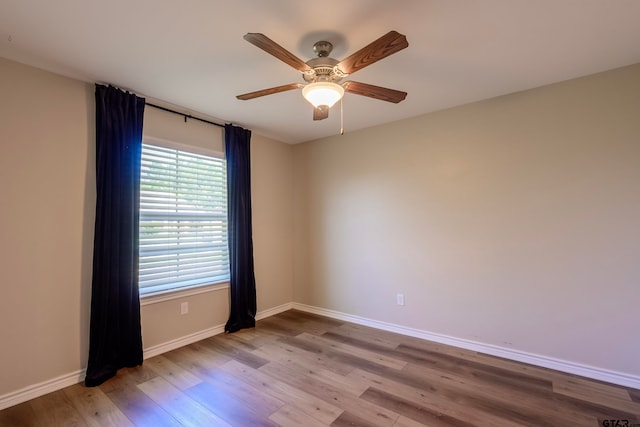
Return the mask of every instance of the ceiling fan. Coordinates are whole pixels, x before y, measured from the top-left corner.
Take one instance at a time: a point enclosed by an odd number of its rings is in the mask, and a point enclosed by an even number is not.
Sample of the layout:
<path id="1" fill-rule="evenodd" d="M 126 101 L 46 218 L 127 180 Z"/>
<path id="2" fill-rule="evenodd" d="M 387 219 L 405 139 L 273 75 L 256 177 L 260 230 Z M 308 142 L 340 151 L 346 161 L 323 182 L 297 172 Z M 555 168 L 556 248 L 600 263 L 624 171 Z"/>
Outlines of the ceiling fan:
<path id="1" fill-rule="evenodd" d="M 303 95 L 313 106 L 313 120 L 327 119 L 330 108 L 347 92 L 389 102 L 398 103 L 406 98 L 406 92 L 354 81 L 347 81 L 340 83 L 346 77 L 361 69 L 408 47 L 406 36 L 395 31 L 391 31 L 341 61 L 329 57 L 334 45 L 326 41 L 320 41 L 314 44 L 313 49 L 317 57 L 305 62 L 284 48 L 261 33 L 248 33 L 244 36 L 245 40 L 301 72 L 305 83 L 292 83 L 239 95 L 235 98 L 242 100 L 249 100 L 263 96 L 301 88 Z"/>

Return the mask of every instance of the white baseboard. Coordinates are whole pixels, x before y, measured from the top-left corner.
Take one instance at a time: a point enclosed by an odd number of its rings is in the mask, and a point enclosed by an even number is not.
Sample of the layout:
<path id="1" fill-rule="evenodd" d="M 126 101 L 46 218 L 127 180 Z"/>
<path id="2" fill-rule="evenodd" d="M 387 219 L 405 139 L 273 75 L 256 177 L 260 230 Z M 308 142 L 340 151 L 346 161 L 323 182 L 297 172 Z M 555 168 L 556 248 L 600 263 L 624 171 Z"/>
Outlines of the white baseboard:
<path id="1" fill-rule="evenodd" d="M 38 397 L 84 381 L 86 374 L 86 368 L 78 371 L 71 373 L 20 389 L 0 396 L 0 410 L 13 406 Z M 144 349 L 144 360 L 210 337 L 224 332 L 224 324 L 200 331 L 160 344 Z M 256 313 L 256 320 L 263 319 L 288 310 L 292 308 L 293 303 L 288 303 L 265 310 Z"/>
<path id="2" fill-rule="evenodd" d="M 219 334 L 224 332 L 224 324 L 222 324 L 194 333 L 144 349 L 144 360 L 167 352 L 202 340 Z"/>
<path id="3" fill-rule="evenodd" d="M 19 390 L 0 396 L 0 410 L 19 404 L 24 402 L 78 383 L 84 380 L 86 373 L 86 369 L 81 370 L 64 375 L 36 384 L 28 386 Z"/>
<path id="4" fill-rule="evenodd" d="M 261 312 L 256 313 L 256 320 L 260 320 L 280 313 L 289 310 L 293 308 L 293 304 L 291 301 L 290 303 L 286 303 L 269 309 L 260 311 Z"/>
<path id="5" fill-rule="evenodd" d="M 636 376 L 549 357 L 458 338 L 402 326 L 326 309 L 293 302 L 292 308 L 298 310 L 333 318 L 417 338 L 440 343 L 499 357 L 589 378 L 623 386 L 640 389 L 640 377 Z"/>

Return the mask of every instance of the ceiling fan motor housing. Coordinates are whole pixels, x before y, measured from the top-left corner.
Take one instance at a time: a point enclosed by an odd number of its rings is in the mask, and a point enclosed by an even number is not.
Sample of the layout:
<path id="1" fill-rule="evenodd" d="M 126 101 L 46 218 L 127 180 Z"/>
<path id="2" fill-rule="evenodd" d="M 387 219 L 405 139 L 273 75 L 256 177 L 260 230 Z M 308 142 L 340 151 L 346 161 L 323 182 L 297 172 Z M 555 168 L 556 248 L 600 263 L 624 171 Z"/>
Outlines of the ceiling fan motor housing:
<path id="1" fill-rule="evenodd" d="M 311 71 L 302 73 L 303 79 L 307 82 L 319 82 L 323 81 L 336 83 L 343 79 L 346 75 L 340 72 L 340 71 L 336 66 L 339 62 L 338 60 L 328 57 L 319 57 L 317 58 L 313 58 L 305 63 L 312 69 Z"/>
<path id="2" fill-rule="evenodd" d="M 309 83 L 318 82 L 329 82 L 336 83 L 343 79 L 346 75 L 337 68 L 338 60 L 329 57 L 329 55 L 333 49 L 332 43 L 325 41 L 317 41 L 313 47 L 313 51 L 319 56 L 308 61 L 305 63 L 312 69 L 302 74 L 304 80 Z"/>

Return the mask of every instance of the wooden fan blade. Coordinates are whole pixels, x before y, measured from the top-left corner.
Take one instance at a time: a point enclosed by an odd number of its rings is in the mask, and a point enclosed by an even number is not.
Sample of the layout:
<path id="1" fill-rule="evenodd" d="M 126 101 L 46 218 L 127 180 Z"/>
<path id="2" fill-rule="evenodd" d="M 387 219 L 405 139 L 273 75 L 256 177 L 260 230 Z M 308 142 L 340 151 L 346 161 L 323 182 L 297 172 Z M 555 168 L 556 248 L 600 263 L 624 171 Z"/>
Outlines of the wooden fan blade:
<path id="1" fill-rule="evenodd" d="M 248 100 L 268 95 L 282 92 L 299 88 L 305 85 L 299 83 L 294 83 L 270 88 L 248 93 L 236 96 L 237 99 L 242 100 Z"/>
<path id="2" fill-rule="evenodd" d="M 389 102 L 398 103 L 405 99 L 408 93 L 383 87 L 353 81 L 349 81 L 342 84 L 346 92 L 369 97 Z"/>
<path id="3" fill-rule="evenodd" d="M 391 31 L 338 63 L 337 66 L 344 74 L 351 74 L 388 56 L 408 47 L 408 42 L 405 36 L 395 31 Z"/>
<path id="4" fill-rule="evenodd" d="M 314 108 L 313 113 L 313 120 L 322 120 L 328 118 L 329 112 L 329 107 L 325 105 L 321 105 L 319 106 Z"/>
<path id="5" fill-rule="evenodd" d="M 311 70 L 311 68 L 302 60 L 263 34 L 259 33 L 246 33 L 243 38 L 250 43 L 261 49 L 294 68 L 299 71 L 302 72 Z"/>

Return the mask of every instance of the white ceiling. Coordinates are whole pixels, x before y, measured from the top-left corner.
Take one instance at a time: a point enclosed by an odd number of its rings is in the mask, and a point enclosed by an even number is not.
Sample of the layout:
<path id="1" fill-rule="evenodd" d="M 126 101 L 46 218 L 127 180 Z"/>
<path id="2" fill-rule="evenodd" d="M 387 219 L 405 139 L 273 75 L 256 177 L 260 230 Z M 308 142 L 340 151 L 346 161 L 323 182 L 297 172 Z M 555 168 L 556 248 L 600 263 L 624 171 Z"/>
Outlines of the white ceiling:
<path id="1" fill-rule="evenodd" d="M 298 72 L 242 39 L 246 32 L 263 33 L 305 61 L 313 57 L 312 44 L 324 38 L 336 45 L 331 56 L 339 60 L 393 29 L 407 36 L 409 47 L 354 74 L 351 79 L 408 92 L 408 98 L 397 105 L 347 93 L 344 100 L 344 126 L 346 132 L 563 80 L 640 62 L 640 0 L 321 0 L 180 0 L 0 0 L 0 56 L 90 82 L 109 83 L 145 96 L 178 105 L 195 114 L 200 113 L 252 129 L 257 133 L 292 144 L 335 134 L 340 130 L 340 107 L 333 107 L 328 120 L 312 121 L 312 110 L 297 89 L 248 101 L 236 100 L 235 95 L 303 80 Z"/>

